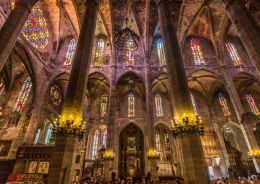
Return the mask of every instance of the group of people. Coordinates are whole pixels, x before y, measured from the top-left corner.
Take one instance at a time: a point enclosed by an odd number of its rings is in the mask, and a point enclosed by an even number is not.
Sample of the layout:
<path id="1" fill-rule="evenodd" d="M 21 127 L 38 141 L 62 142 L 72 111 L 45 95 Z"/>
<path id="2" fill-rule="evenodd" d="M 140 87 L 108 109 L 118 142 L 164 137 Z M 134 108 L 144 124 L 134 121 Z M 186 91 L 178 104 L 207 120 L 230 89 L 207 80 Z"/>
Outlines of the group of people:
<path id="1" fill-rule="evenodd" d="M 214 184 L 260 184 L 260 180 L 254 179 L 250 177 L 247 178 L 249 179 L 239 177 L 238 180 L 231 180 L 227 178 L 221 179 L 216 180 Z"/>

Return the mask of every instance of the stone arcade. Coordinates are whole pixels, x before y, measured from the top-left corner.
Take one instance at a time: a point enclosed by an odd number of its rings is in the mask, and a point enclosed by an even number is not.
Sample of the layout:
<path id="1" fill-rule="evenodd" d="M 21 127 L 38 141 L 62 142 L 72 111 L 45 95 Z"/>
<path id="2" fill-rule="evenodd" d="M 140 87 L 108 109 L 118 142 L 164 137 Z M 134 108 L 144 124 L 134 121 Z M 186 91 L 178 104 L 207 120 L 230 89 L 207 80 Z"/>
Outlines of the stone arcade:
<path id="1" fill-rule="evenodd" d="M 0 183 L 24 183 L 31 181 L 38 183 L 60 184 L 83 183 L 95 178 L 107 183 L 116 179 L 125 179 L 130 183 L 144 180 L 168 183 L 207 184 L 219 178 L 228 177 L 233 179 L 251 176 L 257 177 L 260 173 L 260 98 L 260 2 L 256 0 L 1 0 L 0 7 Z"/>

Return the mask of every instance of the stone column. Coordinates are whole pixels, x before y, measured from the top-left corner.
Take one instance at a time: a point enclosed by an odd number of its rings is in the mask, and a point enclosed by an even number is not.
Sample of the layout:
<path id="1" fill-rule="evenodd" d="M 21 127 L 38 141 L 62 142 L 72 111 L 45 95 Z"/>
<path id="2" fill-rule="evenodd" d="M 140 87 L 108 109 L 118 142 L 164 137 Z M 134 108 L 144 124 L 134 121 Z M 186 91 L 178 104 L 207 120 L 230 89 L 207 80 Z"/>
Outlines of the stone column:
<path id="1" fill-rule="evenodd" d="M 64 102 L 64 105 L 62 110 L 61 119 L 68 120 L 69 117 L 73 117 L 74 124 L 76 122 L 80 122 L 83 114 L 82 112 L 82 108 L 87 86 L 88 76 L 91 60 L 92 50 L 95 33 L 97 15 L 98 11 L 98 0 L 88 0 L 87 3 L 81 28 L 81 32 L 80 34 L 76 52 L 72 67 L 71 73 Z M 72 183 L 73 164 L 75 163 L 75 145 L 77 141 L 75 137 L 63 134 L 56 137 L 55 145 L 48 178 L 48 184 L 67 184 Z"/>
<path id="2" fill-rule="evenodd" d="M 186 114 L 194 115 L 194 113 L 189 93 L 189 90 L 183 62 L 182 58 L 174 25 L 173 24 L 172 14 L 169 0 L 157 0 L 158 6 L 158 10 L 160 26 L 162 35 L 165 45 L 164 45 L 167 63 L 168 71 L 168 75 L 171 87 L 171 93 L 173 108 L 174 116 L 177 118 L 182 118 Z M 195 134 L 186 134 L 178 136 L 178 140 L 180 144 L 180 152 L 181 156 L 180 160 L 184 181 L 186 184 L 202 183 L 206 184 L 209 183 L 206 164 L 203 153 L 202 146 L 199 135 Z"/>
<path id="3" fill-rule="evenodd" d="M 10 54 L 14 47 L 18 37 L 19 36 L 24 25 L 28 17 L 31 12 L 32 8 L 38 1 L 39 0 L 20 0 L 18 1 L 17 1 L 15 9 L 13 10 L 7 19 L 5 23 L 0 31 L 0 41 L 1 39 L 0 46 L 0 70 L 1 72 Z"/>
<path id="4" fill-rule="evenodd" d="M 245 2 L 242 0 L 222 0 L 228 15 L 238 34 L 246 49 L 249 56 L 251 60 L 254 64 L 259 73 L 260 71 L 260 49 L 259 45 L 260 41 L 260 31 L 257 25 L 246 8 L 245 6 Z"/>

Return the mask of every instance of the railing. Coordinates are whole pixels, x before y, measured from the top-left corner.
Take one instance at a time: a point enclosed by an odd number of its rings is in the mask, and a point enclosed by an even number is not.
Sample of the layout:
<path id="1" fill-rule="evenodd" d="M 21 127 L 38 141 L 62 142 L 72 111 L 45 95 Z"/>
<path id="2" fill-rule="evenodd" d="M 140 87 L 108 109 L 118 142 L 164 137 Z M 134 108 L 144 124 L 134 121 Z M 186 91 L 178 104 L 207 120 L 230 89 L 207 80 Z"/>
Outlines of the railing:
<path id="1" fill-rule="evenodd" d="M 50 161 L 50 159 L 51 159 L 54 146 L 44 145 L 25 145 L 27 146 L 23 146 L 19 147 L 17 154 L 17 159 L 25 159 L 32 160 L 30 159 L 37 160 L 45 160 Z"/>

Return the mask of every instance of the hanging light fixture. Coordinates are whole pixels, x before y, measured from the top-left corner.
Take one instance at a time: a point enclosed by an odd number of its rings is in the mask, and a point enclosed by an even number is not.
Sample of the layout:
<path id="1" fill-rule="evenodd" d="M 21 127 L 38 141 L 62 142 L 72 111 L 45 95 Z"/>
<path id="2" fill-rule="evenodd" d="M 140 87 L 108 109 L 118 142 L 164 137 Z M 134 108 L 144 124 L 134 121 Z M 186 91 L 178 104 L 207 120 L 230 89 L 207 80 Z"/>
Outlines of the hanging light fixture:
<path id="1" fill-rule="evenodd" d="M 135 32 L 131 30 L 131 26 L 128 24 L 129 20 L 130 10 L 132 5 L 132 1 L 130 0 L 128 0 L 128 8 L 125 19 L 125 25 L 126 25 L 124 29 L 120 30 L 115 36 L 115 45 L 116 49 L 123 51 L 126 50 L 136 50 L 138 47 L 139 37 Z"/>

